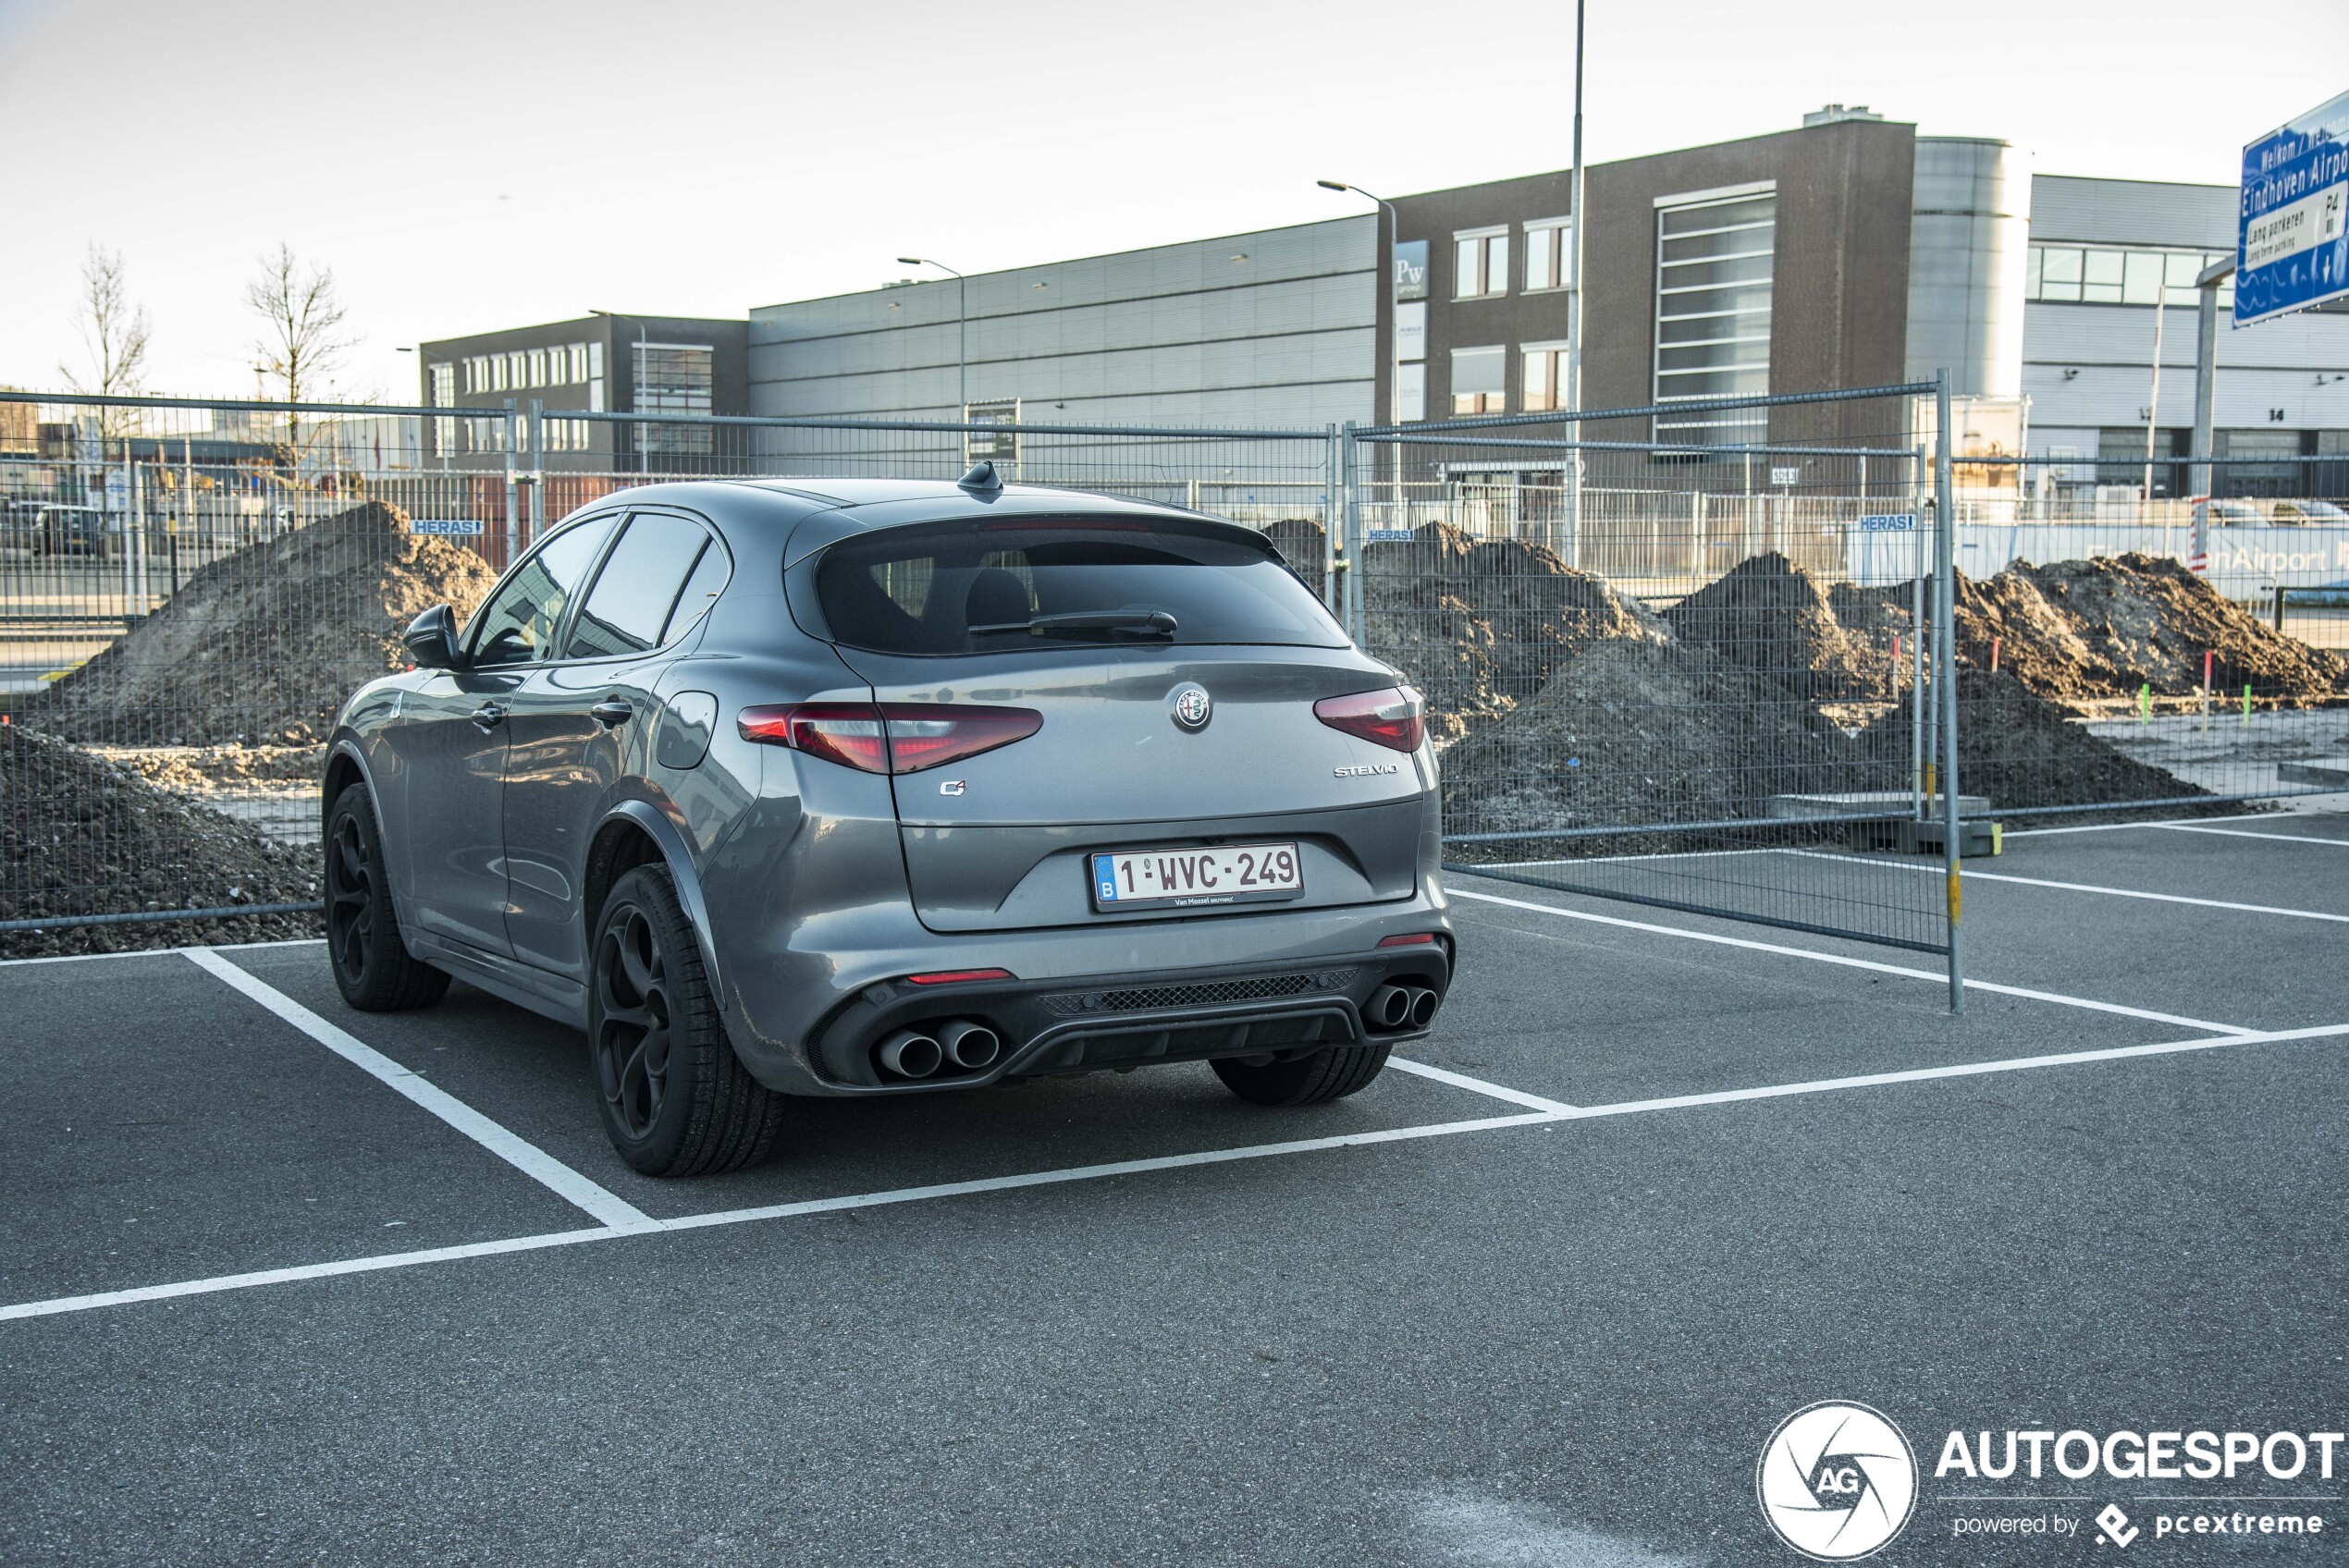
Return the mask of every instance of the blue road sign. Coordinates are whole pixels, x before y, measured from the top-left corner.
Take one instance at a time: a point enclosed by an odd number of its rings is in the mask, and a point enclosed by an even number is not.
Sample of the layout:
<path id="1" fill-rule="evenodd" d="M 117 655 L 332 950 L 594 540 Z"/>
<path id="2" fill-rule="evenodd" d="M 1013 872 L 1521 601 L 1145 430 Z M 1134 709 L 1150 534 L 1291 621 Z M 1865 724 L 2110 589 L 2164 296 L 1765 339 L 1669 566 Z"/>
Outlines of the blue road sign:
<path id="1" fill-rule="evenodd" d="M 2239 210 L 2239 233 L 2233 321 L 2237 326 L 2349 295 L 2349 93 L 2345 93 L 2244 148 Z"/>

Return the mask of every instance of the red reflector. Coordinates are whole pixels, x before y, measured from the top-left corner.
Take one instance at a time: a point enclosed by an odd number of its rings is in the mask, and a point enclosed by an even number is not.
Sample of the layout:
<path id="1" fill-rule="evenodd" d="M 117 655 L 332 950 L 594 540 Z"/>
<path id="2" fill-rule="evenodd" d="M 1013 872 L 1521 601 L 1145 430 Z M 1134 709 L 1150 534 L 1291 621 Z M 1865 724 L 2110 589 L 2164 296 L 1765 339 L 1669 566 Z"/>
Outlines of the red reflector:
<path id="1" fill-rule="evenodd" d="M 909 984 L 920 986 L 993 980 L 1015 979 L 1009 971 L 998 967 L 928 973 L 906 977 Z"/>
<path id="2" fill-rule="evenodd" d="M 738 716 L 738 732 L 747 741 L 781 745 L 867 772 L 904 774 L 950 764 L 1029 737 L 1041 729 L 1042 715 L 1030 709 L 963 704 L 842 704 L 822 703 L 748 707 Z"/>
<path id="3" fill-rule="evenodd" d="M 1391 936 L 1381 939 L 1377 946 L 1381 948 L 1390 948 L 1431 944 L 1436 942 L 1436 937 L 1432 934 L 1420 933 Z"/>
<path id="4" fill-rule="evenodd" d="M 1390 749 L 1407 753 L 1417 751 L 1424 736 L 1423 704 L 1420 693 L 1410 687 L 1392 687 L 1360 693 L 1322 699 L 1314 704 L 1315 717 L 1328 726 Z"/>

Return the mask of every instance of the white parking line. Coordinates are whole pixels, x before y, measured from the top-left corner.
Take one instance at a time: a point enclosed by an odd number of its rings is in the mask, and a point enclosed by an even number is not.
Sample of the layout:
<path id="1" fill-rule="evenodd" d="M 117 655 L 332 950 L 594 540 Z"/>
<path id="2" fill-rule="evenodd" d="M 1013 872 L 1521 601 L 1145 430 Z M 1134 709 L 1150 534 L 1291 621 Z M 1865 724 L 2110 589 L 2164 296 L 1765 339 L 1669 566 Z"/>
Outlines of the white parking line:
<path id="1" fill-rule="evenodd" d="M 1911 1083 L 1997 1074 L 2099 1062 L 2204 1051 L 2235 1047 L 2349 1035 L 2349 1024 L 2331 1024 L 2293 1030 L 2239 1034 L 2234 1035 L 1957 1064 L 1614 1104 L 1576 1109 L 1559 1120 L 1588 1120 Z"/>
<path id="2" fill-rule="evenodd" d="M 0 1321 L 74 1313 L 110 1306 L 234 1291 L 266 1285 L 551 1248 L 670 1231 L 685 1231 L 1101 1179 L 1310 1152 L 1395 1143 L 1556 1121 L 1565 1111 L 1531 1111 L 1519 1114 L 1102 1164 L 701 1214 L 636 1226 L 584 1230 L 251 1272 L 0 1306 Z"/>
<path id="3" fill-rule="evenodd" d="M 1399 1071 L 1537 1110 L 1563 1112 L 1577 1109 L 1561 1102 L 1529 1094 L 1435 1066 L 1390 1057 L 1388 1065 Z"/>
<path id="4" fill-rule="evenodd" d="M 633 1229 L 583 1230 L 209 1278 L 0 1306 L 0 1322 L 477 1257 L 518 1254 L 658 1232 L 674 1232 L 1111 1178 L 1308 1152 L 1426 1139 L 1467 1133 L 1613 1118 L 1691 1108 L 2276 1043 L 2349 1035 L 2348 1023 L 1936 1067 L 1552 1110 L 1140 1159 L 692 1215 Z"/>
<path id="5" fill-rule="evenodd" d="M 1966 869 L 1961 874 L 1965 880 L 1999 882 L 2131 899 L 2335 923 L 2349 924 L 2349 915 L 2238 902 Z M 1784 850 L 1779 852 L 1791 856 L 1883 866 L 1939 877 L 1945 874 L 1941 866 L 1915 865 L 1895 861 L 1876 861 L 1809 851 Z"/>
<path id="6" fill-rule="evenodd" d="M 2327 845 L 2332 847 L 2349 849 L 2349 839 L 2324 838 L 2304 835 L 2258 832 L 2245 829 L 2231 829 L 2183 824 L 2162 824 L 2158 826 L 2165 830 L 2298 843 Z"/>
<path id="7" fill-rule="evenodd" d="M 1794 947 L 1568 909 L 1540 902 L 1477 892 L 1447 886 L 1447 896 L 1526 910 L 1560 917 L 1911 978 L 1947 986 L 1946 972 L 1925 970 Z M 2244 1027 L 2087 998 L 1969 978 L 1964 983 L 1967 989 L 2077 1008 L 2233 1035 L 2248 1035 L 2255 1033 Z"/>
<path id="8" fill-rule="evenodd" d="M 188 959 L 535 1180 L 617 1231 L 654 1229 L 658 1222 L 622 1199 L 423 1078 L 215 952 L 203 949 L 183 949 Z"/>
<path id="9" fill-rule="evenodd" d="M 2240 815 L 2202 818 L 2096 824 L 2040 828 L 2008 829 L 2004 834 L 2006 839 L 2118 831 L 2173 827 L 2192 822 L 2215 822 L 2274 820 L 2275 813 L 2247 813 Z"/>

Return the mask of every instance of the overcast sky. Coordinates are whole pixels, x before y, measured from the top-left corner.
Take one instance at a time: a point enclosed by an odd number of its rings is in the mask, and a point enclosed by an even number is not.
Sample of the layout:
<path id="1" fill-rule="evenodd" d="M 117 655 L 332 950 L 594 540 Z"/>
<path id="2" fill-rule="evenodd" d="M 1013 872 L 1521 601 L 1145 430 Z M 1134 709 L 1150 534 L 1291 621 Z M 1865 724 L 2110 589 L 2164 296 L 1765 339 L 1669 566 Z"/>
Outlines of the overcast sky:
<path id="1" fill-rule="evenodd" d="M 403 1 L 396 6 L 0 0 L 0 146 L 9 150 L 0 249 L 0 382 L 51 387 L 80 350 L 72 324 L 79 267 L 92 240 L 120 251 L 154 323 L 152 389 L 252 396 L 252 327 L 239 300 L 259 253 L 281 239 L 336 272 L 361 344 L 340 377 L 347 392 L 414 397 L 413 361 L 395 345 L 607 310 L 738 316 L 756 305 L 878 286 L 916 251 L 976 271 L 1311 220 L 1356 208 L 1311 183 L 1325 175 L 1393 194 L 1566 166 L 1569 160 L 1572 9 L 1562 0 L 1424 4 L 1196 0 L 1179 5 L 838 3 Z M 1785 129 L 1825 102 L 1863 103 L 1929 133 L 2001 136 L 2031 150 L 2039 171 L 2232 184 L 2243 142 L 2349 86 L 2349 0 L 2268 0 L 2242 11 L 2160 0 L 1991 0 L 1931 8 L 1868 0 L 1592 0 L 1587 133 L 1594 162 Z"/>

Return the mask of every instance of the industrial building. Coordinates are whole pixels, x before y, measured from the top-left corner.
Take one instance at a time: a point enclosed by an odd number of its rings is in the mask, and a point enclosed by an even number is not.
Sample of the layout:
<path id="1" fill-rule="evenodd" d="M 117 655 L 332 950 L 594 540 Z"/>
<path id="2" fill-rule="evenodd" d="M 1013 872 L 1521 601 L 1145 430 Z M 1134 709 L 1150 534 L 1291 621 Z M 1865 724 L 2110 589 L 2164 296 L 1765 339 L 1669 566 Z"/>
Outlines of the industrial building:
<path id="1" fill-rule="evenodd" d="M 566 411 L 721 414 L 745 413 L 745 323 L 740 320 L 631 315 L 598 311 L 581 318 L 423 343 L 418 349 L 422 404 L 436 409 L 503 410 L 510 402 L 523 414 L 536 402 L 547 416 L 539 448 L 549 469 L 586 471 L 692 471 L 707 466 L 713 446 L 707 427 L 615 424 L 559 417 Z M 506 426 L 500 422 L 435 419 L 424 432 L 425 461 L 458 466 L 504 466 Z"/>
<path id="2" fill-rule="evenodd" d="M 2034 173 L 2027 151 L 1996 138 L 1932 137 L 1863 108 L 1830 105 L 1787 130 L 1591 166 L 1580 302 L 1570 284 L 1570 176 L 1562 170 L 1368 202 L 1355 192 L 1322 198 L 1359 207 L 1311 223 L 969 276 L 904 277 L 869 291 L 756 307 L 745 324 L 606 318 L 425 346 L 426 401 L 495 405 L 522 386 L 514 362 L 566 343 L 572 373 L 689 337 L 711 345 L 707 408 L 770 416 L 1045 424 L 1325 428 L 1540 412 L 1559 407 L 1570 312 L 1583 308 L 1583 407 L 1664 410 L 1593 434 L 1686 447 L 1886 435 L 1883 408 L 1781 408 L 1766 417 L 1674 413 L 1672 404 L 1729 394 L 1801 392 L 1920 380 L 1947 368 L 1979 449 L 2041 458 L 2025 482 L 2042 496 L 2150 482 L 2155 496 L 2184 494 L 2195 390 L 2195 277 L 2233 250 L 2234 189 Z M 2349 489 L 2349 313 L 2329 308 L 2219 333 L 2216 494 L 2337 494 Z M 776 457 L 885 456 L 877 437 L 796 431 L 760 437 Z M 604 386 L 577 374 L 547 406 L 667 407 Z M 583 452 L 583 464 L 646 460 Z"/>

